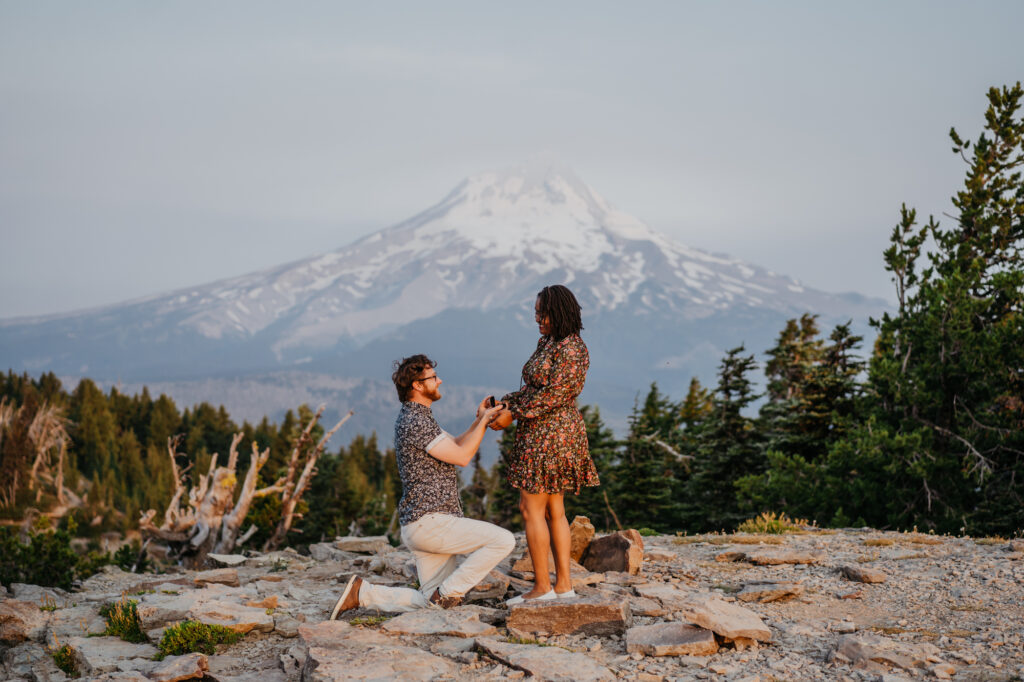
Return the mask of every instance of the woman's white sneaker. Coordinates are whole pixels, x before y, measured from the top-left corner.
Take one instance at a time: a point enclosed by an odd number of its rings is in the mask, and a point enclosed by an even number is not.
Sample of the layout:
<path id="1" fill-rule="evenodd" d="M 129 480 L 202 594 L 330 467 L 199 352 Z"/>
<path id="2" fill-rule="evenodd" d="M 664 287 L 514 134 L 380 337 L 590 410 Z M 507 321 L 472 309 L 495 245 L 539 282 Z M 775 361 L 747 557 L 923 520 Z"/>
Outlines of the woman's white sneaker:
<path id="1" fill-rule="evenodd" d="M 527 599 L 522 595 L 515 596 L 506 601 L 506 605 L 509 606 L 520 604 L 526 601 L 540 601 L 555 600 L 558 596 L 557 594 L 553 589 L 548 592 L 537 597 Z"/>
<path id="2" fill-rule="evenodd" d="M 561 593 L 556 593 L 556 597 L 559 599 L 570 599 L 579 596 L 575 593 L 574 589 L 570 589 L 569 591 Z"/>

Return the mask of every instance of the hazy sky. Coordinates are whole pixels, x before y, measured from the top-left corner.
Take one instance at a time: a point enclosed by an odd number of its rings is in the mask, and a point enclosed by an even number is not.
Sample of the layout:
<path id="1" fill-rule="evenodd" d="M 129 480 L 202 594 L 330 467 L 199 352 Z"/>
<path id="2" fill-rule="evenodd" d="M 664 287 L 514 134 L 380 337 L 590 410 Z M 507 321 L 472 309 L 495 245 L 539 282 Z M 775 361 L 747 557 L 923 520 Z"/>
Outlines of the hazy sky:
<path id="1" fill-rule="evenodd" d="M 0 11 L 0 317 L 51 313 L 101 305 L 224 278 L 337 248 L 435 204 L 466 175 L 515 164 L 540 153 L 561 160 L 611 203 L 686 244 L 743 258 L 823 289 L 892 297 L 880 256 L 904 200 L 924 214 L 948 212 L 964 172 L 946 137 L 951 125 L 974 138 L 981 129 L 987 87 L 1024 80 L 1024 2 L 593 2 L 90 2 L 3 1 Z"/>

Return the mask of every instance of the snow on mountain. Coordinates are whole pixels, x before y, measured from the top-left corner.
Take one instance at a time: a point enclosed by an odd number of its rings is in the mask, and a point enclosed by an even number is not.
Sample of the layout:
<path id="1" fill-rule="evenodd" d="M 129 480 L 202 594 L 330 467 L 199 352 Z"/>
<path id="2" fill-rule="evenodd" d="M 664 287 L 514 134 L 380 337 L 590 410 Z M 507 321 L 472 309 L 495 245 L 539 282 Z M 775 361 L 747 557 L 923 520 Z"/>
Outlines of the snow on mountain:
<path id="1" fill-rule="evenodd" d="M 795 281 L 738 260 L 716 256 L 674 242 L 612 206 L 568 170 L 543 166 L 484 173 L 466 179 L 438 204 L 410 219 L 330 253 L 148 301 L 152 316 L 181 318 L 177 324 L 211 340 L 251 336 L 279 324 L 271 348 L 278 359 L 301 356 L 303 349 L 327 349 L 346 337 L 362 343 L 401 324 L 431 317 L 447 309 L 495 309 L 526 303 L 542 285 L 562 281 L 572 288 L 590 313 L 628 306 L 695 319 L 736 306 L 756 306 L 794 314 L 823 306 L 844 307 L 836 297 L 804 289 Z"/>

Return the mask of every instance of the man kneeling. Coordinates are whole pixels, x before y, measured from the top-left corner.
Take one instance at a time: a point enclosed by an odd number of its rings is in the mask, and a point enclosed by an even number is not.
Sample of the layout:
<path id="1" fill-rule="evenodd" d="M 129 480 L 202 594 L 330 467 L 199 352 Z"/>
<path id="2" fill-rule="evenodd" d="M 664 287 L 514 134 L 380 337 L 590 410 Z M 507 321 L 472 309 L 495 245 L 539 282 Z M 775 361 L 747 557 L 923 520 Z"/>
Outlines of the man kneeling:
<path id="1" fill-rule="evenodd" d="M 439 427 L 432 414 L 431 405 L 442 397 L 439 388 L 442 383 L 435 370 L 437 364 L 424 355 L 414 355 L 396 363 L 392 378 L 402 405 L 395 427 L 395 449 L 403 491 L 399 506 L 402 542 L 413 552 L 421 589 L 372 585 L 357 576 L 351 577 L 331 614 L 332 621 L 343 611 L 359 607 L 395 612 L 402 612 L 433 605 L 448 608 L 458 605 L 464 595 L 483 579 L 516 546 L 512 533 L 487 522 L 464 518 L 458 490 L 456 467 L 466 466 L 477 451 L 489 422 L 502 410 L 502 403 L 490 408 L 486 398 L 478 407 L 474 422 L 465 433 L 455 438 Z M 463 562 L 457 566 L 457 555 L 467 555 Z"/>

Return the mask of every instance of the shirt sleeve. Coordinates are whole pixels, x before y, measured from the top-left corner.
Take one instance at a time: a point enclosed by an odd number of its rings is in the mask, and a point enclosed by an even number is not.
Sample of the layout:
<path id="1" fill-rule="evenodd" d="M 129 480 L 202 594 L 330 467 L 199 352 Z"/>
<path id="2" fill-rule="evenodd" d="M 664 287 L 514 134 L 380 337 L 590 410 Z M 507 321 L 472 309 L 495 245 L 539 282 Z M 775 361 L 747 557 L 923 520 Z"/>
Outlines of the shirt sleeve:
<path id="1" fill-rule="evenodd" d="M 502 401 L 507 403 L 510 410 L 517 419 L 523 418 L 530 419 L 539 417 L 556 409 L 574 404 L 584 385 L 589 362 L 587 349 L 582 343 L 570 341 L 559 347 L 553 355 L 548 383 L 540 387 L 527 386 L 519 390 L 503 396 Z"/>
<path id="2" fill-rule="evenodd" d="M 434 419 L 420 416 L 411 426 L 408 433 L 408 441 L 411 446 L 428 451 L 430 447 L 434 446 L 438 438 L 443 436 L 445 433 L 440 427 Z"/>
<path id="3" fill-rule="evenodd" d="M 452 439 L 452 435 L 442 429 L 440 429 L 440 433 L 437 434 L 424 448 L 429 454 L 436 446 L 442 442 L 447 439 Z"/>

